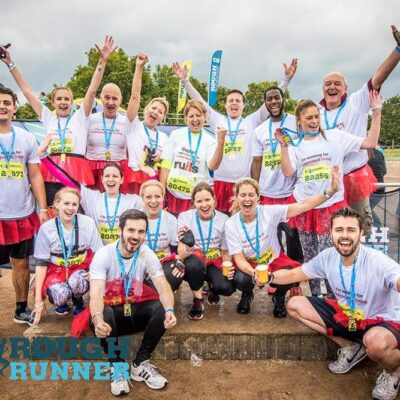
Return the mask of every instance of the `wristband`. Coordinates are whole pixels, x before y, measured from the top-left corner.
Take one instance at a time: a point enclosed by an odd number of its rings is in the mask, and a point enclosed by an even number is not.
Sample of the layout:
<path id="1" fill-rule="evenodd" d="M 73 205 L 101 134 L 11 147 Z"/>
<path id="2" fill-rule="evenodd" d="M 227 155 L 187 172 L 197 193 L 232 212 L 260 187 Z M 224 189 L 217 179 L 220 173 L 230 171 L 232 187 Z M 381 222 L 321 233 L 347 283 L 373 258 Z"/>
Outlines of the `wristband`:
<path id="1" fill-rule="evenodd" d="M 269 279 L 267 283 L 267 284 L 271 285 L 269 284 L 273 283 L 274 279 L 274 274 L 272 273 L 270 273 L 270 275 Z"/>
<path id="2" fill-rule="evenodd" d="M 34 305 L 34 308 L 38 308 L 44 305 L 44 304 L 43 300 L 41 303 L 38 303 Z"/>
<path id="3" fill-rule="evenodd" d="M 48 211 L 47 207 L 46 209 L 39 209 L 39 212 L 48 212 Z"/>
<path id="4" fill-rule="evenodd" d="M 9 62 L 11 63 L 7 64 L 8 67 L 10 72 L 17 66 L 13 63 L 15 62 Z"/>
<path id="5" fill-rule="evenodd" d="M 165 313 L 170 312 L 175 313 L 175 312 L 174 308 L 167 308 L 165 311 Z"/>
<path id="6" fill-rule="evenodd" d="M 94 325 L 94 317 L 96 317 L 98 315 L 102 315 L 102 312 L 95 312 L 91 317 L 92 322 Z"/>
<path id="7" fill-rule="evenodd" d="M 184 85 L 190 80 L 188 79 L 190 78 L 186 77 L 185 78 L 181 80 L 182 84 L 184 84 Z"/>
<path id="8" fill-rule="evenodd" d="M 395 47 L 395 52 L 396 50 L 399 54 L 400 53 L 400 45 Z"/>
<path id="9" fill-rule="evenodd" d="M 377 106 L 373 106 L 371 109 L 371 111 L 378 110 L 378 109 L 382 109 L 382 105 L 375 105 Z"/>

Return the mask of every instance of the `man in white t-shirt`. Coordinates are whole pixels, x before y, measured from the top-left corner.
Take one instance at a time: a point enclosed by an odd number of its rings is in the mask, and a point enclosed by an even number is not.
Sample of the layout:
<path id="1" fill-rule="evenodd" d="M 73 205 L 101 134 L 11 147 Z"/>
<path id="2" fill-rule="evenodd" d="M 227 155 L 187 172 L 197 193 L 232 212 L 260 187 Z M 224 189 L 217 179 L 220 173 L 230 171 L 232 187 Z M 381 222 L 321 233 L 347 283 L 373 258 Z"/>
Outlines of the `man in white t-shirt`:
<path id="1" fill-rule="evenodd" d="M 341 374 L 346 373 L 355 365 L 368 356 L 372 360 L 383 365 L 384 370 L 378 378 L 377 383 L 372 393 L 374 399 L 395 399 L 400 385 L 400 293 L 400 265 L 379 251 L 365 247 L 360 242 L 362 234 L 362 217 L 352 209 L 342 208 L 333 214 L 331 222 L 331 236 L 334 246 L 325 250 L 313 259 L 300 267 L 292 270 L 278 271 L 270 275 L 269 283 L 286 284 L 317 278 L 327 279 L 336 297 L 336 300 L 311 297 L 296 296 L 290 299 L 287 306 L 288 313 L 295 319 L 321 334 L 325 335 L 339 345 L 338 360 L 329 365 L 329 370 L 333 373 Z"/>
<path id="2" fill-rule="evenodd" d="M 119 228 L 120 240 L 101 248 L 95 255 L 90 267 L 90 301 L 91 327 L 97 337 L 104 338 L 113 336 L 118 344 L 118 336 L 128 335 L 138 332 L 145 331 L 141 344 L 131 367 L 131 379 L 135 381 L 144 381 L 151 389 L 161 389 L 167 384 L 167 380 L 159 374 L 149 360 L 153 351 L 164 334 L 166 329 L 176 326 L 176 318 L 174 312 L 174 297 L 171 289 L 165 277 L 159 260 L 155 254 L 144 242 L 148 226 L 147 215 L 140 211 L 131 209 L 121 214 L 119 221 Z M 128 381 L 112 375 L 111 386 L 111 392 L 115 395 L 125 394 L 130 391 Z M 118 356 L 109 362 L 122 362 L 119 354 Z M 146 279 L 147 275 L 151 282 Z"/>

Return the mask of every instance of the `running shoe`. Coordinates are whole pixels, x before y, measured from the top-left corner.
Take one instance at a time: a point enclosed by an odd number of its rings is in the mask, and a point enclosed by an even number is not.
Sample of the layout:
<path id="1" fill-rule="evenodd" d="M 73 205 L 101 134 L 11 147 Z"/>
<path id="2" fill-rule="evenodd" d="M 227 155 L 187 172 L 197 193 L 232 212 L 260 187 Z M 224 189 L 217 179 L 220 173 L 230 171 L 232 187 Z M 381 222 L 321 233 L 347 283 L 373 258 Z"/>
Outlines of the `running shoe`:
<path id="1" fill-rule="evenodd" d="M 287 315 L 287 313 L 285 301 L 285 293 L 281 293 L 277 292 L 273 295 L 272 300 L 274 304 L 274 308 L 273 313 L 274 317 L 279 318 L 285 318 Z"/>
<path id="2" fill-rule="evenodd" d="M 31 317 L 32 310 L 31 309 L 27 307 L 24 311 L 19 314 L 15 314 L 14 317 L 14 323 L 22 324 L 25 323 L 31 326 L 33 324 L 34 320 L 35 319 Z"/>
<path id="3" fill-rule="evenodd" d="M 162 376 L 162 375 L 158 373 L 157 368 L 149 362 L 149 359 L 139 364 L 136 368 L 132 363 L 131 368 L 131 372 L 130 376 L 132 380 L 139 382 L 144 381 L 149 388 L 157 390 L 165 387 L 168 383 L 167 379 Z"/>
<path id="4" fill-rule="evenodd" d="M 191 320 L 201 320 L 203 317 L 204 304 L 204 300 L 202 299 L 193 298 L 193 302 L 188 314 L 188 318 Z"/>
<path id="5" fill-rule="evenodd" d="M 377 400 L 392 400 L 396 399 L 400 384 L 400 373 L 399 369 L 398 369 L 392 373 L 390 373 L 384 369 L 377 379 L 376 385 L 372 392 L 372 397 Z"/>
<path id="6" fill-rule="evenodd" d="M 359 344 L 355 344 L 347 347 L 339 348 L 337 353 L 339 358 L 335 361 L 329 364 L 328 368 L 330 372 L 337 374 L 343 374 L 348 372 L 354 366 L 360 362 L 367 357 L 366 351 L 365 347 Z"/>
<path id="7" fill-rule="evenodd" d="M 210 290 L 208 284 L 209 283 L 205 281 L 203 286 L 202 289 L 202 293 L 206 295 L 208 295 L 208 294 Z"/>
<path id="8" fill-rule="evenodd" d="M 74 299 L 73 302 L 74 307 L 73 310 L 73 315 L 76 316 L 80 314 L 85 308 L 83 299 L 82 297 L 79 299 Z"/>
<path id="9" fill-rule="evenodd" d="M 237 312 L 241 314 L 247 314 L 249 313 L 251 309 L 250 305 L 254 297 L 254 295 L 252 291 L 250 292 L 242 292 L 241 298 L 239 303 L 237 307 Z"/>
<path id="10" fill-rule="evenodd" d="M 55 312 L 57 315 L 64 316 L 68 315 L 70 311 L 70 307 L 66 304 L 66 305 L 55 307 Z"/>
<path id="11" fill-rule="evenodd" d="M 122 373 L 118 376 L 114 376 L 114 369 L 111 365 L 110 378 L 111 376 L 111 392 L 114 396 L 118 396 L 123 394 L 127 394 L 130 392 L 129 381 L 125 379 Z"/>
<path id="12" fill-rule="evenodd" d="M 212 306 L 216 306 L 220 304 L 221 303 L 221 299 L 219 295 L 210 290 L 207 299 L 207 303 Z"/>

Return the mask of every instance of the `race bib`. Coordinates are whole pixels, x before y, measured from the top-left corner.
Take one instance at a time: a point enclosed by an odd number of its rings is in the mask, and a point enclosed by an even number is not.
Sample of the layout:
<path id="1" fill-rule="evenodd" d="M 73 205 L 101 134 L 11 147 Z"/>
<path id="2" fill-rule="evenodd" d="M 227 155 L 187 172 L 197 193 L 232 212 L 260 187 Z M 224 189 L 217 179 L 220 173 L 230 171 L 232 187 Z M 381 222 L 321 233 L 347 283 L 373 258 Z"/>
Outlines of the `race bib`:
<path id="1" fill-rule="evenodd" d="M 305 167 L 303 171 L 302 177 L 305 182 L 316 182 L 329 181 L 330 179 L 331 169 L 329 165 L 325 164 L 319 164 L 315 166 L 313 166 Z"/>
<path id="2" fill-rule="evenodd" d="M 354 312 L 354 316 L 356 319 L 357 320 L 364 320 L 365 318 L 365 316 L 362 309 L 356 308 L 355 308 Z M 351 317 L 352 315 L 350 311 L 350 306 L 341 304 L 342 303 L 338 303 L 341 309 L 346 316 Z"/>
<path id="3" fill-rule="evenodd" d="M 165 250 L 161 250 L 156 252 L 155 253 L 159 260 L 161 260 L 167 256 L 167 251 Z"/>
<path id="4" fill-rule="evenodd" d="M 224 155 L 230 156 L 234 156 L 236 154 L 240 154 L 244 152 L 244 147 L 243 140 L 236 139 L 232 147 L 232 141 L 230 140 L 226 140 L 224 144 Z"/>
<path id="5" fill-rule="evenodd" d="M 51 153 L 72 153 L 73 149 L 73 142 L 71 138 L 66 138 L 64 144 L 64 150 L 61 145 L 61 141 L 58 137 L 54 139 L 53 138 L 50 144 Z"/>
<path id="6" fill-rule="evenodd" d="M 192 191 L 192 183 L 189 179 L 177 177 L 169 177 L 168 180 L 167 184 L 169 188 L 177 192 L 179 192 L 186 195 L 190 195 Z"/>
<path id="7" fill-rule="evenodd" d="M 80 264 L 85 260 L 85 254 L 84 254 L 77 255 L 79 256 L 69 258 L 68 261 L 67 265 L 65 265 L 65 262 L 63 258 L 57 258 L 56 263 L 56 265 L 61 266 L 66 266 L 68 267 Z"/>
<path id="8" fill-rule="evenodd" d="M 216 259 L 221 257 L 221 254 L 220 249 L 216 248 L 212 248 L 210 249 L 209 249 L 206 255 L 206 259 L 209 260 L 211 260 Z"/>
<path id="9" fill-rule="evenodd" d="M 276 152 L 274 153 L 271 152 L 267 153 L 263 153 L 263 157 L 262 162 L 263 167 L 271 169 L 275 169 L 275 168 L 280 166 L 281 164 L 281 154 L 280 152 Z"/>
<path id="10" fill-rule="evenodd" d="M 263 265 L 268 265 L 275 257 L 274 252 L 272 248 L 269 248 L 268 250 L 260 255 L 260 259 L 258 262 L 258 264 Z M 252 256 L 248 258 L 248 261 L 257 262 L 256 256 Z"/>
<path id="11" fill-rule="evenodd" d="M 0 178 L 2 178 L 23 179 L 24 175 L 24 167 L 22 163 L 16 162 L 0 162 Z"/>
<path id="12" fill-rule="evenodd" d="M 119 239 L 118 230 L 118 226 L 114 226 L 112 231 L 108 225 L 100 225 L 99 227 L 99 231 L 101 239 L 110 243 L 112 243 Z"/>

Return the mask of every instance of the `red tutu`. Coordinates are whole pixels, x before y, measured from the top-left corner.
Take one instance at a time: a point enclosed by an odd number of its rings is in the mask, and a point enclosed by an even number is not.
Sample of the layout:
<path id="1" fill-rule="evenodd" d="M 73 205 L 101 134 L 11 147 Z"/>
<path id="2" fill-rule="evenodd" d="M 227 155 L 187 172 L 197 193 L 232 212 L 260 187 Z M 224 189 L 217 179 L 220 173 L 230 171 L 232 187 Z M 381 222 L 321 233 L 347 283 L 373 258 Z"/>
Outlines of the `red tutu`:
<path id="1" fill-rule="evenodd" d="M 345 175 L 344 176 L 344 190 L 345 194 L 344 197 L 346 202 L 350 204 L 357 202 L 370 197 L 371 194 L 379 187 L 374 184 L 378 182 L 374 175 L 372 170 L 368 164 Z"/>
<path id="2" fill-rule="evenodd" d="M 288 269 L 288 268 L 292 269 L 300 267 L 302 265 L 298 262 L 293 260 L 285 254 L 286 253 L 281 252 L 278 257 L 273 260 L 269 265 L 268 268 L 269 272 L 275 272 L 282 269 Z M 258 263 L 253 261 L 249 261 L 250 265 L 254 268 L 258 265 Z"/>
<path id="3" fill-rule="evenodd" d="M 287 205 L 295 203 L 296 201 L 293 196 L 286 197 L 282 198 L 273 198 L 261 195 L 260 198 L 260 204 L 263 205 Z M 297 227 L 296 226 L 294 218 L 290 218 L 288 222 L 288 223 L 290 227 L 295 229 Z"/>
<path id="4" fill-rule="evenodd" d="M 129 183 L 132 178 L 133 172 L 128 166 L 128 160 L 122 160 L 118 162 L 101 160 L 88 160 L 94 179 L 94 184 L 88 186 L 88 188 L 104 192 L 104 187 L 102 183 L 102 172 L 104 167 L 108 164 L 118 164 L 122 168 L 124 177 L 124 181 L 120 188 L 121 193 L 136 193 L 129 190 Z"/>
<path id="5" fill-rule="evenodd" d="M 300 231 L 317 233 L 315 234 L 319 235 L 328 235 L 330 232 L 331 217 L 335 211 L 344 207 L 350 208 L 349 207 L 345 200 L 335 203 L 328 207 L 310 210 L 301 214 L 294 218 L 296 228 Z"/>
<path id="6" fill-rule="evenodd" d="M 131 172 L 128 183 L 129 193 L 140 194 L 140 189 L 142 184 L 147 181 L 151 179 L 149 175 L 142 171 L 135 171 L 131 170 Z"/>
<path id="7" fill-rule="evenodd" d="M 94 181 L 93 175 L 88 162 L 84 157 L 71 154 L 66 154 L 65 162 L 61 162 L 61 155 L 54 155 L 50 156 L 51 160 L 60 168 L 63 170 L 74 179 L 80 183 L 86 186 L 93 185 Z M 45 182 L 58 182 L 51 172 L 49 172 L 45 166 L 41 164 L 40 168 Z"/>
<path id="8" fill-rule="evenodd" d="M 63 266 L 59 266 L 51 263 L 49 263 L 45 279 L 43 283 L 42 290 L 42 297 L 44 300 L 47 296 L 46 292 L 47 288 L 57 283 L 67 282 L 67 269 L 68 271 L 68 276 L 75 272 L 80 270 L 84 270 L 88 271 L 91 262 L 93 258 L 94 254 L 89 248 L 86 252 L 86 257 L 84 261 L 80 264 L 74 265 L 67 268 Z"/>
<path id="9" fill-rule="evenodd" d="M 214 181 L 214 191 L 217 202 L 216 207 L 217 210 L 224 213 L 229 212 L 231 204 L 231 200 L 233 196 L 234 183 L 221 181 Z"/>
<path id="10" fill-rule="evenodd" d="M 9 245 L 19 243 L 25 240 L 31 239 L 38 231 L 40 227 L 40 221 L 38 216 L 36 212 L 33 212 L 31 215 L 25 218 L 17 220 L 0 220 L 0 245 Z"/>
<path id="11" fill-rule="evenodd" d="M 166 192 L 167 202 L 168 207 L 167 208 L 168 212 L 175 214 L 178 214 L 185 211 L 189 210 L 191 207 L 191 200 L 187 200 L 181 199 L 178 198 L 173 195 L 167 190 Z"/>

